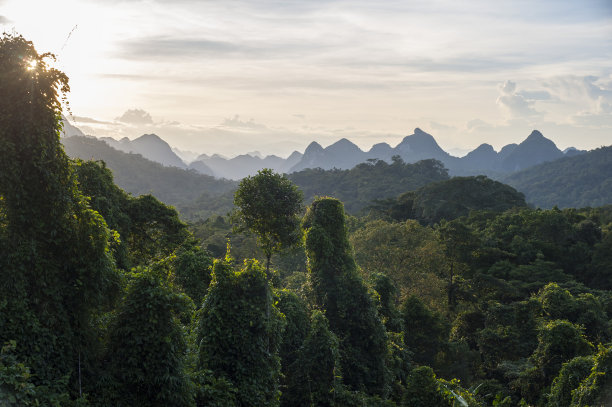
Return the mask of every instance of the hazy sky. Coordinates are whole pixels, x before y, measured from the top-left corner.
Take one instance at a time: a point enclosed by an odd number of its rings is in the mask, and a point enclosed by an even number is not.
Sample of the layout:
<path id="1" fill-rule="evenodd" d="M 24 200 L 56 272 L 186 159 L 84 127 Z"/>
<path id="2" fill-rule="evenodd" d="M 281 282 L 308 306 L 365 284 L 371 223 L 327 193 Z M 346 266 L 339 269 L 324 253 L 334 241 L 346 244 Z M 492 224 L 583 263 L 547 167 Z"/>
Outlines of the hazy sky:
<path id="1" fill-rule="evenodd" d="M 417 126 L 432 134 L 442 147 L 457 154 L 487 141 L 496 148 L 522 140 L 535 128 L 562 148 L 573 146 L 588 149 L 612 144 L 612 0 L 465 1 L 267 0 L 140 0 L 0 0 L 0 29 L 14 31 L 33 41 L 39 52 L 52 51 L 58 55 L 57 66 L 69 75 L 72 90 L 69 97 L 75 124 L 89 134 L 133 138 L 144 133 L 156 133 L 174 146 L 192 151 L 230 155 L 257 150 L 266 153 L 287 154 L 315 140 L 326 146 L 344 136 L 366 149 L 383 140 L 394 146 Z"/>

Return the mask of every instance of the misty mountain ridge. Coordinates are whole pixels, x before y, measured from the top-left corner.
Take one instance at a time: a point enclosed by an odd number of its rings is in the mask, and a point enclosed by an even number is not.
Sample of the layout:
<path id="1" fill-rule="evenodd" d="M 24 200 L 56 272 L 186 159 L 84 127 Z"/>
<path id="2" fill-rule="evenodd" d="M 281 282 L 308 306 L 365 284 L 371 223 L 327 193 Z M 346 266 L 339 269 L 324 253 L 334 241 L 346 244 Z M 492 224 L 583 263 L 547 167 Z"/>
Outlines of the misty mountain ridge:
<path id="1" fill-rule="evenodd" d="M 584 151 L 571 147 L 563 151 L 559 150 L 554 143 L 536 129 L 520 144 L 509 144 L 497 151 L 489 144 L 482 144 L 461 158 L 451 155 L 440 147 L 433 136 L 416 127 L 412 134 L 405 137 L 394 147 L 385 142 L 374 144 L 368 152 L 361 149 L 345 137 L 324 148 L 316 140 L 309 144 L 303 153 L 295 151 L 286 159 L 275 155 L 264 156 L 258 151 L 229 158 L 217 154 L 211 155 L 201 154 L 188 164 L 176 153 L 181 151 L 174 149 L 156 134 L 146 134 L 133 140 L 126 138 L 118 140 L 108 137 L 100 138 L 109 145 L 123 152 L 140 154 L 146 158 L 166 166 L 193 170 L 199 173 L 227 179 L 238 180 L 255 173 L 262 168 L 270 168 L 279 173 L 290 173 L 309 168 L 336 169 L 350 169 L 361 163 L 371 160 L 382 160 L 390 164 L 393 156 L 400 156 L 405 163 L 414 163 L 424 159 L 435 159 L 441 161 L 452 175 L 472 175 L 483 174 L 496 178 L 546 162 L 553 161 L 563 157 L 584 154 Z M 83 134 L 75 126 L 66 126 L 66 136 Z M 193 157 L 196 153 L 182 151 L 180 155 Z"/>
<path id="2" fill-rule="evenodd" d="M 524 169 L 545 162 L 552 161 L 565 156 L 564 152 L 558 149 L 552 141 L 544 137 L 539 131 L 535 130 L 520 144 L 510 144 L 505 146 L 498 152 L 489 144 L 483 144 L 467 154 L 463 157 L 456 157 L 449 154 L 439 146 L 434 137 L 416 127 L 413 134 L 405 137 L 397 146 L 393 147 L 386 143 L 375 144 L 369 151 L 363 151 L 356 145 L 348 140 L 343 139 L 325 148 L 314 142 L 309 145 L 300 161 L 291 168 L 290 172 L 298 171 L 306 168 L 339 169 L 349 169 L 360 163 L 375 159 L 391 162 L 393 156 L 398 156 L 408 163 L 412 163 L 425 159 L 435 159 L 441 161 L 452 175 L 469 175 L 484 174 L 494 177 Z M 574 155 L 584 153 L 574 148 L 566 150 L 568 154 Z"/>
<path id="3" fill-rule="evenodd" d="M 126 137 L 116 140 L 110 137 L 106 137 L 100 138 L 112 147 L 124 152 L 129 153 L 139 154 L 148 159 L 169 167 L 188 168 L 185 163 L 172 149 L 168 143 L 155 134 L 145 134 L 135 139 L 131 140 Z"/>

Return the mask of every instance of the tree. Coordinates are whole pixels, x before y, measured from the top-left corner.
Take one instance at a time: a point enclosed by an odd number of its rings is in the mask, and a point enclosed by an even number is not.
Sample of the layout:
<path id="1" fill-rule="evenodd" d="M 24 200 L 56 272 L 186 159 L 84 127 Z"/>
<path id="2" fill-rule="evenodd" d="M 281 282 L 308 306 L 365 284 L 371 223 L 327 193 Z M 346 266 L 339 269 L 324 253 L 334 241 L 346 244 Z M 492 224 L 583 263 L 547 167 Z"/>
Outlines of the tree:
<path id="1" fill-rule="evenodd" d="M 283 175 L 278 174 L 269 169 L 258 170 L 257 175 L 244 178 L 240 183 L 234 198 L 234 203 L 238 208 L 235 214 L 241 226 L 251 230 L 258 236 L 259 243 L 266 257 L 266 275 L 270 278 L 270 261 L 272 254 L 282 249 L 296 244 L 300 240 L 298 215 L 302 208 L 302 194 L 295 185 Z"/>
<path id="2" fill-rule="evenodd" d="M 472 230 L 462 222 L 455 220 L 448 222 L 443 219 L 437 227 L 437 231 L 439 240 L 444 246 L 448 260 L 448 273 L 446 277 L 448 280 L 447 289 L 448 305 L 450 310 L 454 310 L 457 304 L 457 281 L 463 270 L 467 268 L 466 263 L 471 260 L 473 250 L 476 246 L 476 239 Z"/>
<path id="3" fill-rule="evenodd" d="M 411 296 L 404 301 L 401 307 L 401 313 L 403 318 L 404 334 L 404 341 L 409 350 L 413 352 L 413 361 L 422 365 L 434 365 L 436 354 L 441 351 L 448 340 L 449 329 L 449 325 L 440 314 L 430 311 L 416 296 Z"/>
<path id="4" fill-rule="evenodd" d="M 111 235 L 102 217 L 87 205 L 87 200 L 78 189 L 72 168 L 59 140 L 62 104 L 59 96 L 69 90 L 67 75 L 48 65 L 51 54 L 38 54 L 33 45 L 20 36 L 4 34 L 0 39 L 0 209 L 1 214 L 0 251 L 0 330 L 0 343 L 11 340 L 16 341 L 16 353 L 20 360 L 32 369 L 36 386 L 44 382 L 49 390 L 56 388 L 58 393 L 69 392 L 74 398 L 95 379 L 86 373 L 96 364 L 98 328 L 97 316 L 112 305 L 119 292 L 118 276 L 109 247 Z"/>
<path id="5" fill-rule="evenodd" d="M 351 252 L 351 248 L 348 240 L 343 206 L 341 202 L 332 198 L 318 198 L 308 209 L 302 225 L 305 232 L 305 245 L 309 268 L 308 273 L 314 296 L 315 305 L 324 311 L 329 323 L 330 330 L 339 338 L 340 362 L 344 382 L 350 390 L 385 396 L 388 390 L 385 363 L 387 338 L 383 324 L 378 314 L 372 295 L 357 272 L 357 267 Z"/>
<path id="6" fill-rule="evenodd" d="M 291 386 L 293 391 L 292 398 L 287 400 L 286 405 L 297 406 L 334 406 L 336 395 L 341 389 L 339 366 L 338 339 L 329 329 L 328 322 L 321 311 L 316 310 L 312 313 L 310 330 L 297 354 L 297 359 L 290 368 L 292 372 L 292 381 Z"/>
<path id="7" fill-rule="evenodd" d="M 213 266 L 212 281 L 200 311 L 198 331 L 199 355 L 198 369 L 205 374 L 197 402 L 201 405 L 229 405 L 228 400 L 236 399 L 239 406 L 279 406 L 279 394 L 280 359 L 278 355 L 284 324 L 284 317 L 274 305 L 270 306 L 272 293 L 264 271 L 256 261 L 247 262 L 241 271 L 235 272 L 230 264 L 216 260 Z"/>
<path id="8" fill-rule="evenodd" d="M 189 319 L 192 303 L 186 295 L 173 288 L 162 271 L 138 268 L 131 278 L 124 301 L 118 309 L 115 320 L 111 323 L 108 358 L 110 362 L 110 371 L 115 384 L 111 390 L 111 400 L 100 400 L 101 404 L 121 406 L 172 406 L 181 407 L 193 405 L 193 396 L 190 382 L 185 369 L 185 359 L 186 345 L 181 320 Z"/>
<path id="9" fill-rule="evenodd" d="M 278 297 L 277 308 L 285 315 L 286 325 L 279 351 L 279 355 L 281 359 L 281 394 L 280 406 L 288 406 L 300 405 L 295 400 L 303 398 L 304 388 L 302 368 L 299 364 L 294 365 L 298 358 L 299 352 L 309 332 L 310 326 L 310 320 L 306 303 L 292 291 L 286 289 L 278 291 Z"/>

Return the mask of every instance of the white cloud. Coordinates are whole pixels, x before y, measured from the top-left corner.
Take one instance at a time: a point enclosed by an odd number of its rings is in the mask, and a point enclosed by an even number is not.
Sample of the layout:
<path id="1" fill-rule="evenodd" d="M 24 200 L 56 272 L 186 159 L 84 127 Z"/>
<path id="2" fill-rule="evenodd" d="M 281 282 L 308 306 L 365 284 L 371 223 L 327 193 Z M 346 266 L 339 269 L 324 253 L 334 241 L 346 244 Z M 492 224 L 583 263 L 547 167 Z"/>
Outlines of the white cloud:
<path id="1" fill-rule="evenodd" d="M 521 92 L 516 92 L 516 83 L 512 81 L 508 80 L 499 86 L 500 92 L 501 93 L 498 97 L 496 103 L 506 109 L 510 116 L 510 118 L 522 118 L 539 115 L 540 113 L 533 108 L 534 101 L 525 97 Z"/>
<path id="2" fill-rule="evenodd" d="M 121 116 L 115 119 L 123 123 L 138 125 L 153 124 L 153 119 L 149 113 L 141 109 L 129 109 Z"/>

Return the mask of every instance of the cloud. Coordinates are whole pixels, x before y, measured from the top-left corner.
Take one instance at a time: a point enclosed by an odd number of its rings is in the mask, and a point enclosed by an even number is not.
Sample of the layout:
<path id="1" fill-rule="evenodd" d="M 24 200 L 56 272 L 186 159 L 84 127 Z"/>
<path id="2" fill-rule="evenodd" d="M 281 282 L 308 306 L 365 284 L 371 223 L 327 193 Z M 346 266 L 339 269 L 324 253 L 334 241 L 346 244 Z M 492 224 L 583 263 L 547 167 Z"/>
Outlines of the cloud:
<path id="1" fill-rule="evenodd" d="M 111 122 L 103 121 L 98 120 L 93 118 L 80 116 L 72 116 L 74 123 L 83 123 L 102 124 L 112 124 Z"/>
<path id="2" fill-rule="evenodd" d="M 524 99 L 529 100 L 548 100 L 552 99 L 552 98 L 551 94 L 547 91 L 530 91 L 525 90 L 517 92 L 517 95 L 522 96 Z"/>
<path id="3" fill-rule="evenodd" d="M 265 125 L 257 123 L 252 119 L 247 121 L 241 120 L 239 115 L 236 115 L 232 118 L 227 118 L 223 121 L 222 126 L 232 128 L 244 129 L 255 130 L 266 130 L 268 129 Z"/>
<path id="4" fill-rule="evenodd" d="M 122 116 L 117 118 L 118 121 L 129 124 L 141 125 L 146 124 L 153 124 L 153 120 L 150 114 L 145 111 L 141 109 L 130 109 L 125 112 Z"/>
<path id="5" fill-rule="evenodd" d="M 608 128 L 612 129 L 612 109 L 608 110 L 608 112 L 594 114 L 588 113 L 582 113 L 572 116 L 572 122 L 578 125 L 589 127 Z"/>
<path id="6" fill-rule="evenodd" d="M 523 96 L 520 92 L 516 92 L 516 83 L 512 81 L 508 80 L 499 86 L 500 92 L 501 93 L 497 99 L 496 103 L 504 108 L 508 111 L 511 118 L 519 118 L 539 115 L 540 113 L 533 108 L 534 101 Z"/>
<path id="7" fill-rule="evenodd" d="M 470 132 L 474 131 L 491 129 L 494 127 L 493 125 L 484 121 L 480 119 L 474 119 L 467 122 L 466 125 L 467 130 Z"/>
<path id="8" fill-rule="evenodd" d="M 0 24 L 10 24 L 11 22 L 12 21 L 7 18 L 7 17 L 0 15 Z"/>

